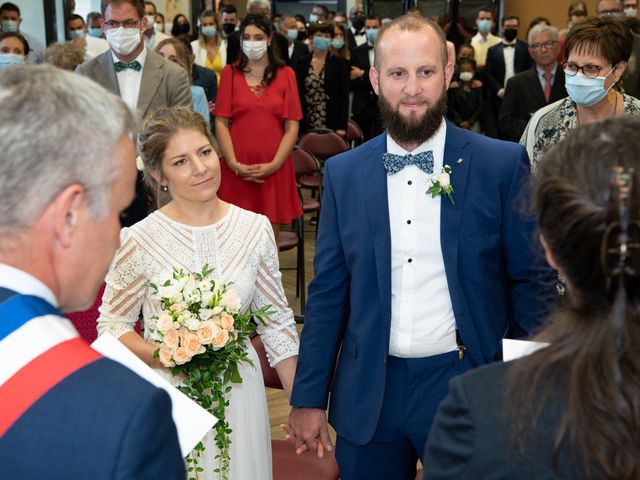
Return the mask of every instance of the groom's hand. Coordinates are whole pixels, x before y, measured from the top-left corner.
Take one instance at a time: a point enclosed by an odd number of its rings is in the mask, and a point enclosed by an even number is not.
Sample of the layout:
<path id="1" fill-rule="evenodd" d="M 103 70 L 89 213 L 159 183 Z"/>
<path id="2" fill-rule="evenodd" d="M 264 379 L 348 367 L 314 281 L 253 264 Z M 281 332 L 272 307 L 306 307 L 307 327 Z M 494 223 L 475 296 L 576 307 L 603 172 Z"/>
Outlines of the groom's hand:
<path id="1" fill-rule="evenodd" d="M 299 408 L 293 407 L 290 414 L 287 431 L 290 440 L 295 443 L 296 453 L 300 454 L 306 451 L 316 451 L 319 458 L 323 458 L 324 450 L 332 451 L 333 447 L 329 435 L 326 417 L 324 410 L 313 408 Z"/>

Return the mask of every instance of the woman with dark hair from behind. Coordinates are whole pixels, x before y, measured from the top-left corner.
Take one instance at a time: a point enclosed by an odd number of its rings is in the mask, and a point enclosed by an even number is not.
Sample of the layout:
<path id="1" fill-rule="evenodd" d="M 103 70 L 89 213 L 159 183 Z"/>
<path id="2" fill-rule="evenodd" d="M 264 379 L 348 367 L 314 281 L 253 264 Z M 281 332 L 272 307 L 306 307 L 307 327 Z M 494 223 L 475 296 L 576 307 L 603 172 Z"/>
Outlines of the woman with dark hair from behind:
<path id="1" fill-rule="evenodd" d="M 241 44 L 240 60 L 236 64 L 225 66 L 222 72 L 215 111 L 215 129 L 224 159 L 221 163 L 222 173 L 220 196 L 224 200 L 248 210 L 268 216 L 277 241 L 280 224 L 287 224 L 302 214 L 292 162 L 290 154 L 297 139 L 299 121 L 302 117 L 294 71 L 285 65 L 272 44 L 272 26 L 269 18 L 261 14 L 248 14 L 243 21 L 240 32 Z"/>
<path id="2" fill-rule="evenodd" d="M 551 317 L 547 326 L 535 339 L 550 345 L 520 360 L 481 368 L 452 380 L 448 395 L 441 404 L 430 434 L 425 455 L 425 478 L 432 480 L 456 478 L 528 479 L 557 478 L 640 479 L 640 225 L 640 187 L 637 174 L 640 170 L 640 118 L 623 116 L 579 128 L 543 157 L 535 179 L 534 200 L 541 238 L 549 263 L 563 272 L 568 284 L 565 305 Z"/>

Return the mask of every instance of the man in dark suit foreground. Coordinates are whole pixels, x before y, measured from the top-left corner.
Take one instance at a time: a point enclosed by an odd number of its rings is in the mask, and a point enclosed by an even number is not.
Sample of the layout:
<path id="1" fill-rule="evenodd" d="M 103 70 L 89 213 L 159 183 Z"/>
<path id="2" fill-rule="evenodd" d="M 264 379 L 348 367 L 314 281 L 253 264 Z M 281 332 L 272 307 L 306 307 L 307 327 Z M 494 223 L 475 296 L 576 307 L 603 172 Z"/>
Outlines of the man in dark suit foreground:
<path id="1" fill-rule="evenodd" d="M 288 429 L 298 451 L 331 449 L 325 413 L 333 378 L 329 419 L 337 433 L 336 457 L 342 479 L 388 479 L 407 480 L 415 478 L 416 460 L 422 455 L 433 416 L 452 376 L 500 358 L 502 336 L 526 337 L 536 330 L 545 317 L 554 294 L 554 277 L 540 249 L 535 248 L 534 222 L 522 216 L 520 190 L 529 177 L 527 153 L 520 145 L 493 140 L 456 127 L 444 120 L 448 87 L 454 66 L 447 63 L 447 45 L 441 28 L 429 19 L 403 16 L 384 26 L 375 45 L 375 62 L 370 74 L 387 132 L 357 148 L 326 161 L 324 172 L 324 193 L 315 260 L 316 275 L 311 283 L 293 392 Z"/>
<path id="2" fill-rule="evenodd" d="M 501 138 L 515 142 L 519 141 L 533 113 L 545 106 L 567 96 L 564 73 L 561 66 L 556 62 L 559 50 L 558 31 L 555 27 L 544 24 L 539 24 L 532 28 L 529 34 L 529 51 L 535 63 L 534 67 L 516 75 L 508 81 L 500 111 L 498 123 L 498 128 Z"/>
<path id="3" fill-rule="evenodd" d="M 0 72 L 0 94 L 5 114 L 0 121 L 0 148 L 4 155 L 0 168 L 0 364 L 0 479 L 184 479 L 185 471 L 171 414 L 171 402 L 167 395 L 119 364 L 103 357 L 82 340 L 61 311 L 80 311 L 92 304 L 119 243 L 120 214 L 132 200 L 136 175 L 133 144 L 130 139 L 135 127 L 131 112 L 121 100 L 90 80 L 46 65 L 5 69 Z"/>

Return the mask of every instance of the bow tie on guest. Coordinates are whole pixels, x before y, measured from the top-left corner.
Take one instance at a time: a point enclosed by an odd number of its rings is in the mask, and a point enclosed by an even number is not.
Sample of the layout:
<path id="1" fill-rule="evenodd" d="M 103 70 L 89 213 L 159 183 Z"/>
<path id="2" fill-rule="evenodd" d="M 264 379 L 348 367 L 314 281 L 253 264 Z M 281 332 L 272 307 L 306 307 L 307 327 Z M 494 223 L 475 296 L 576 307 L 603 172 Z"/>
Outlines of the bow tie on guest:
<path id="1" fill-rule="evenodd" d="M 432 151 L 427 151 L 416 154 L 399 155 L 388 153 L 383 153 L 383 163 L 388 175 L 392 175 L 402 170 L 406 166 L 411 165 L 415 165 L 427 174 L 432 174 L 434 166 L 434 159 Z"/>
<path id="2" fill-rule="evenodd" d="M 130 63 L 120 62 L 122 61 L 119 61 L 115 62 L 115 70 L 117 73 L 129 68 L 137 72 L 141 70 L 142 66 L 141 65 L 138 61 L 134 61 Z"/>
<path id="3" fill-rule="evenodd" d="M 509 44 L 503 43 L 503 47 L 506 48 L 515 48 L 515 44 Z"/>
<path id="4" fill-rule="evenodd" d="M 365 31 L 360 31 L 362 32 L 358 32 L 354 33 L 354 36 L 366 36 L 366 35 Z"/>

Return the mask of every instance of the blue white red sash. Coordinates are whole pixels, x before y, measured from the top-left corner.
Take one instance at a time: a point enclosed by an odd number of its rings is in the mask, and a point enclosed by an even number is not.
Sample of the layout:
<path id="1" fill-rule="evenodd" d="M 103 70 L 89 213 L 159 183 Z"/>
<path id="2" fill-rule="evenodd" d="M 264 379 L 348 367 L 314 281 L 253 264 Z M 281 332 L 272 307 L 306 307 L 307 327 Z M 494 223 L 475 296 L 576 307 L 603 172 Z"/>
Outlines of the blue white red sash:
<path id="1" fill-rule="evenodd" d="M 55 386 L 74 372 L 101 357 L 99 353 L 95 351 L 80 337 L 71 323 L 56 309 L 40 297 L 25 295 L 15 295 L 0 305 L 0 406 L 0 437 L 35 403 Z"/>

